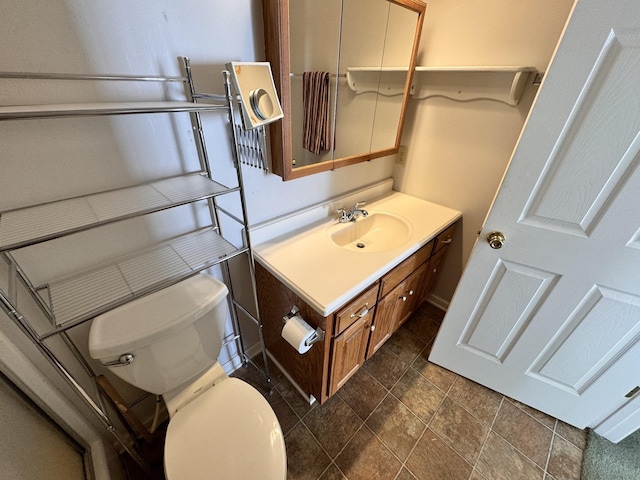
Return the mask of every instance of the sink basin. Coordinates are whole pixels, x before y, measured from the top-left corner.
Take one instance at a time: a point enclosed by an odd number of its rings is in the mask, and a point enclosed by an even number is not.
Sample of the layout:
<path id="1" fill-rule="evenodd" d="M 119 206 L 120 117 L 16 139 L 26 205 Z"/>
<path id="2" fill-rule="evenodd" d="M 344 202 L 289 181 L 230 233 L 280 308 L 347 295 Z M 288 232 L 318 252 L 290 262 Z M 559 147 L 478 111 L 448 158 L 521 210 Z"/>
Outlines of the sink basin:
<path id="1" fill-rule="evenodd" d="M 327 230 L 330 238 L 338 246 L 354 251 L 375 252 L 383 251 L 395 248 L 403 244 L 409 239 L 412 230 L 408 221 L 397 215 L 387 212 L 371 212 L 367 217 L 362 217 L 353 222 L 332 225 Z"/>

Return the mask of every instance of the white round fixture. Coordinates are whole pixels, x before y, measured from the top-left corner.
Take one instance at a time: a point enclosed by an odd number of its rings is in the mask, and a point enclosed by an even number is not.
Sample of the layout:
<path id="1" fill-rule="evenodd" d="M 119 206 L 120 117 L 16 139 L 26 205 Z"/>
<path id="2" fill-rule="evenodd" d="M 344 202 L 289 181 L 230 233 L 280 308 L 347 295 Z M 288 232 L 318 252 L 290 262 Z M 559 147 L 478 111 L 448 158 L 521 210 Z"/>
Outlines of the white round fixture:
<path id="1" fill-rule="evenodd" d="M 286 480 L 287 472 L 284 438 L 274 412 L 261 394 L 246 383 L 236 378 L 228 378 L 207 391 L 178 411 L 170 421 L 166 436 L 164 461 L 167 479 L 209 480 L 214 479 L 237 480 Z"/>

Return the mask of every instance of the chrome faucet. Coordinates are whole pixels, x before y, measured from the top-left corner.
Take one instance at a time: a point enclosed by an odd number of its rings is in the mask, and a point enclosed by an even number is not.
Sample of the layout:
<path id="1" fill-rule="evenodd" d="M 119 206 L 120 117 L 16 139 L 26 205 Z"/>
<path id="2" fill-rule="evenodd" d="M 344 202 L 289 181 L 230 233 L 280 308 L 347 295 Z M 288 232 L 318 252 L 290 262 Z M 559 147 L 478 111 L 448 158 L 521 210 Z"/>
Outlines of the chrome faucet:
<path id="1" fill-rule="evenodd" d="M 362 206 L 366 204 L 366 202 L 357 202 L 351 210 L 347 211 L 343 208 L 338 209 L 337 211 L 340 215 L 339 220 L 338 218 L 339 223 L 347 223 L 355 220 L 360 217 L 364 217 L 368 216 L 368 212 L 360 208 Z"/>

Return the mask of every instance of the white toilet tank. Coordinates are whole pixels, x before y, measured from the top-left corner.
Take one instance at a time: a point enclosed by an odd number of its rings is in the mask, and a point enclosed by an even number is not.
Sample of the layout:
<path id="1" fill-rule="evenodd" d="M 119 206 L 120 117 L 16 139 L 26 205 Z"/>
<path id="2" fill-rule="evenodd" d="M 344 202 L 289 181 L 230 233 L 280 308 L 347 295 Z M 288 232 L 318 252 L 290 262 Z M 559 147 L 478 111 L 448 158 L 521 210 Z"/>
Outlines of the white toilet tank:
<path id="1" fill-rule="evenodd" d="M 131 354 L 135 357 L 130 365 L 109 367 L 112 372 L 127 382 L 144 390 L 156 394 L 162 394 L 197 378 L 217 361 L 223 340 L 227 309 L 225 300 L 228 290 L 224 283 L 206 274 L 198 274 L 185 280 L 152 294 L 128 303 L 95 318 L 92 323 L 89 336 L 89 351 L 92 358 L 100 360 L 104 364 L 118 360 L 123 355 Z"/>

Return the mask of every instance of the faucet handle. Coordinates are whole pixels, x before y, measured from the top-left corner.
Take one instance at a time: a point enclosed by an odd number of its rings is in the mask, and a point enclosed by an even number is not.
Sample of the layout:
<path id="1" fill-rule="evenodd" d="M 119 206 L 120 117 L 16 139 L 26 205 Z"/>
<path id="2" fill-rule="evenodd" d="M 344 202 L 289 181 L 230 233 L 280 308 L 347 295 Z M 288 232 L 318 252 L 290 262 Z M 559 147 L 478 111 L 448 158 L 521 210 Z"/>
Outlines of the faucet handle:
<path id="1" fill-rule="evenodd" d="M 362 206 L 366 205 L 367 202 L 365 201 L 358 201 L 360 202 L 356 202 L 354 206 L 354 209 L 358 209 Z"/>
<path id="2" fill-rule="evenodd" d="M 345 223 L 349 221 L 351 219 L 348 212 L 347 212 L 345 208 L 340 208 L 335 211 L 340 215 L 338 219 L 339 223 Z"/>

